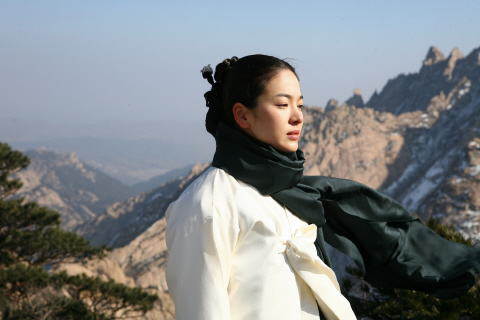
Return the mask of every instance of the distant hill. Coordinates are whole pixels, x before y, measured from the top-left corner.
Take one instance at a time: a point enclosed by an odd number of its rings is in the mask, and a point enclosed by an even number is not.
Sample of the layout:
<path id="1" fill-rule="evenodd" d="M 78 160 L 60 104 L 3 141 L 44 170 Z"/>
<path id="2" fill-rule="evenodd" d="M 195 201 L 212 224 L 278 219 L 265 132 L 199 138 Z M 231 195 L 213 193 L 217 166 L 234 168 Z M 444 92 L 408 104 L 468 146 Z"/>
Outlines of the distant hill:
<path id="1" fill-rule="evenodd" d="M 75 152 L 82 161 L 96 168 L 128 185 L 133 185 L 165 173 L 173 169 L 184 167 L 198 159 L 198 161 L 210 161 L 214 150 L 205 145 L 192 142 L 176 143 L 154 139 L 148 139 L 128 140 L 83 136 L 76 137 L 35 141 L 20 141 L 12 143 L 13 147 L 23 150 L 41 147 L 50 150 L 58 150 L 64 152 Z"/>
<path id="2" fill-rule="evenodd" d="M 158 187 L 162 184 L 175 179 L 184 177 L 189 175 L 193 166 L 194 165 L 187 165 L 185 167 L 168 171 L 167 173 L 156 176 L 152 178 L 147 181 L 138 183 L 132 186 L 135 191 L 139 193 L 146 192 L 150 190 Z"/>
<path id="3" fill-rule="evenodd" d="M 128 185 L 133 185 L 166 173 L 171 170 L 181 168 L 196 162 L 207 162 L 211 160 L 215 147 L 214 139 L 206 132 L 203 119 L 198 119 L 194 121 L 173 119 L 145 121 L 108 121 L 100 123 L 77 125 L 70 125 L 37 121 L 28 121 L 16 119 L 2 119 L 0 121 L 0 137 L 14 148 L 23 151 L 40 148 L 61 152 L 75 152 L 82 161 L 96 168 Z"/>
<path id="4" fill-rule="evenodd" d="M 107 207 L 118 201 L 123 200 L 135 194 L 134 190 L 100 171 L 80 161 L 75 153 L 59 153 L 43 150 L 31 150 L 24 153 L 31 157 L 31 164 L 24 170 L 18 172 L 15 176 L 21 179 L 23 186 L 17 194 L 61 213 L 62 225 L 65 229 L 70 230 L 90 219 L 103 213 Z"/>

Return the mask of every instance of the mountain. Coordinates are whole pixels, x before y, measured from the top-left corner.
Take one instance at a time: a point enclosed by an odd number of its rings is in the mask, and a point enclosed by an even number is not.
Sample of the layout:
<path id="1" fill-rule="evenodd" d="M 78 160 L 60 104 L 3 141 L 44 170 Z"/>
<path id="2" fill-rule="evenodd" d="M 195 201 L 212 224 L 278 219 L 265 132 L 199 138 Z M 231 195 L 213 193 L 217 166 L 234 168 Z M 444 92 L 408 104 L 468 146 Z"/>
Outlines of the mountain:
<path id="1" fill-rule="evenodd" d="M 480 72 L 478 67 L 480 62 L 480 48 L 475 49 L 465 58 L 458 48 L 455 48 L 446 59 L 444 55 L 437 47 L 431 47 L 428 52 L 426 57 L 419 72 L 406 75 L 402 74 L 393 79 L 389 80 L 380 94 L 374 94 L 365 106 L 380 111 L 387 111 L 396 115 L 407 112 L 418 110 L 425 112 L 430 104 L 430 100 L 434 97 L 443 95 L 443 99 L 447 98 L 449 93 L 465 79 L 469 79 L 471 86 L 475 87 L 478 86 L 480 79 Z"/>
<path id="2" fill-rule="evenodd" d="M 163 184 L 156 188 L 121 202 L 116 203 L 107 208 L 103 214 L 94 217 L 82 225 L 78 226 L 75 231 L 84 236 L 94 245 L 101 245 L 105 243 L 114 247 L 121 247 L 126 245 L 146 230 L 154 223 L 163 217 L 168 206 L 172 201 L 176 200 L 184 189 L 210 165 L 199 163 L 190 168 L 188 176 L 183 176 Z"/>
<path id="3" fill-rule="evenodd" d="M 191 141 L 181 143 L 154 139 L 141 139 L 129 140 L 110 138 L 104 138 L 88 136 L 43 140 L 21 141 L 11 143 L 12 147 L 22 150 L 34 148 L 42 148 L 50 150 L 66 152 L 75 152 L 82 161 L 129 185 L 133 185 L 165 173 L 176 168 L 183 167 L 196 161 L 207 161 L 211 160 L 212 146 Z M 213 138 L 208 140 L 213 145 Z"/>
<path id="4" fill-rule="evenodd" d="M 373 95 L 364 108 L 359 108 L 345 104 L 331 108 L 326 112 L 321 109 L 306 109 L 304 131 L 300 144 L 306 156 L 305 173 L 312 175 L 318 174 L 350 179 L 364 183 L 385 193 L 425 219 L 432 217 L 440 218 L 444 222 L 453 222 L 459 230 L 480 241 L 480 144 L 480 47 L 465 57 L 455 48 L 447 59 L 438 49 L 431 47 L 419 72 L 405 76 L 401 75 L 389 81 L 380 94 Z"/>
<path id="5" fill-rule="evenodd" d="M 189 165 L 182 168 L 174 169 L 164 174 L 158 175 L 146 181 L 138 183 L 132 186 L 133 189 L 139 193 L 145 192 L 150 190 L 156 188 L 162 184 L 175 179 L 187 176 L 191 172 L 192 165 Z"/>
<path id="6" fill-rule="evenodd" d="M 82 161 L 128 185 L 133 185 L 163 174 L 174 169 L 184 167 L 193 163 L 210 161 L 215 148 L 214 140 L 205 130 L 204 120 L 171 119 L 167 117 L 161 120 L 141 121 L 109 121 L 80 125 L 21 120 L 17 119 L 0 119 L 0 137 L 14 148 L 23 151 L 40 148 L 61 152 L 75 152 Z"/>
<path id="7" fill-rule="evenodd" d="M 23 182 L 23 186 L 16 195 L 23 196 L 27 199 L 33 201 L 57 211 L 61 214 L 62 225 L 64 229 L 70 230 L 90 219 L 103 213 L 106 208 L 116 202 L 127 198 L 135 194 L 134 190 L 126 186 L 117 180 L 80 161 L 75 153 L 59 153 L 43 150 L 32 150 L 25 152 L 31 159 L 31 163 L 27 168 L 14 175 Z"/>

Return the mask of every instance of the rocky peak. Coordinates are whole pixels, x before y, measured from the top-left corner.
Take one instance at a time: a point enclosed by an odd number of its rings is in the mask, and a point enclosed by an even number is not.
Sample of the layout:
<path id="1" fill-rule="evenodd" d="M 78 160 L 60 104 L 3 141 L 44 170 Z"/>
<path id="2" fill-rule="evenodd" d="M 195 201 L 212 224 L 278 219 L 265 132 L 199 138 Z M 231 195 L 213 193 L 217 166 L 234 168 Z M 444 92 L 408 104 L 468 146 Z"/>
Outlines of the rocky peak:
<path id="1" fill-rule="evenodd" d="M 448 79 L 450 82 L 452 79 L 452 74 L 455 67 L 457 61 L 464 58 L 463 54 L 458 48 L 454 48 L 447 60 L 447 66 L 443 73 Z"/>
<path id="2" fill-rule="evenodd" d="M 362 93 L 360 89 L 358 88 L 356 88 L 353 93 L 353 96 L 348 99 L 345 103 L 346 105 L 350 106 L 354 106 L 358 108 L 363 108 L 365 105 L 362 97 Z"/>
<path id="3" fill-rule="evenodd" d="M 339 105 L 338 101 L 334 99 L 330 99 L 327 103 L 325 107 L 325 111 L 327 111 L 327 112 L 339 107 Z"/>
<path id="4" fill-rule="evenodd" d="M 444 55 L 437 47 L 433 46 L 432 45 L 429 50 L 425 59 L 423 62 L 424 67 L 425 66 L 428 66 L 433 65 L 441 61 L 445 60 L 445 56 Z"/>
<path id="5" fill-rule="evenodd" d="M 446 98 L 449 93 L 453 93 L 463 82 L 474 90 L 480 85 L 480 48 L 476 49 L 465 58 L 459 49 L 455 48 L 447 58 L 443 58 L 443 54 L 432 46 L 419 72 L 405 75 L 402 74 L 393 79 L 389 80 L 379 94 L 373 95 L 366 104 L 367 107 L 380 111 L 386 111 L 398 115 L 407 112 L 412 112 L 418 110 L 425 112 L 431 104 L 432 97 L 439 96 L 444 93 Z"/>
<path id="6" fill-rule="evenodd" d="M 464 57 L 463 53 L 456 47 L 455 47 L 452 51 L 448 58 L 449 61 L 453 59 L 454 60 L 463 59 Z"/>

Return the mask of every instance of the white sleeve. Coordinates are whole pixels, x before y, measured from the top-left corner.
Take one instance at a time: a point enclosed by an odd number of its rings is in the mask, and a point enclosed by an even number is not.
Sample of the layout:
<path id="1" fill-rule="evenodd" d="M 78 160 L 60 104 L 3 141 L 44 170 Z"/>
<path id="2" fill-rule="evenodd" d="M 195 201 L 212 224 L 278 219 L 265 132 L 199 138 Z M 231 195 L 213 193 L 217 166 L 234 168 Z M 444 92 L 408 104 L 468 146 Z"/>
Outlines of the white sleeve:
<path id="1" fill-rule="evenodd" d="M 238 221 L 235 208 L 232 207 L 231 194 L 225 196 L 223 189 L 220 198 L 215 190 L 214 184 L 205 183 L 185 191 L 179 199 L 169 207 L 166 214 L 167 220 L 166 240 L 169 253 L 166 271 L 167 285 L 175 303 L 176 320 L 189 320 L 193 319 L 206 320 L 223 320 L 230 319 L 230 307 L 227 289 L 230 277 L 232 257 L 238 234 Z"/>

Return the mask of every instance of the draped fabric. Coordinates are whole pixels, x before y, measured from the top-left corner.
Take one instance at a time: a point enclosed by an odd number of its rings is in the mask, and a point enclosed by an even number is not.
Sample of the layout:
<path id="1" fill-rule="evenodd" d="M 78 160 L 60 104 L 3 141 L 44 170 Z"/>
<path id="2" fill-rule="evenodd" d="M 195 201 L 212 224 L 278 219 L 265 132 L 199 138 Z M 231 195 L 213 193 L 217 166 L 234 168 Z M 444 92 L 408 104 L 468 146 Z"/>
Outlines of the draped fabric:
<path id="1" fill-rule="evenodd" d="M 342 294 L 336 277 L 332 269 L 330 268 L 317 256 L 315 247 L 313 243 L 317 236 L 317 227 L 313 224 L 296 230 L 294 235 L 282 244 L 280 252 L 285 251 L 289 262 L 293 269 L 309 286 L 324 316 L 328 319 L 356 320 L 357 319 L 348 301 Z"/>
<path id="2" fill-rule="evenodd" d="M 394 287 L 421 291 L 442 299 L 452 299 L 457 298 L 467 291 L 474 283 L 476 273 L 480 272 L 480 250 L 443 239 L 425 225 L 394 200 L 364 185 L 354 181 L 322 176 L 303 176 L 304 155 L 300 149 L 293 153 L 283 153 L 264 143 L 254 139 L 239 129 L 220 123 L 216 133 L 216 149 L 212 166 L 222 169 L 234 177 L 253 186 L 262 194 L 269 195 L 307 222 L 317 225 L 317 238 L 315 242 L 318 255 L 330 268 L 331 264 L 325 245 L 325 241 L 336 249 L 352 258 L 363 273 L 366 281 L 375 286 L 382 287 Z"/>

